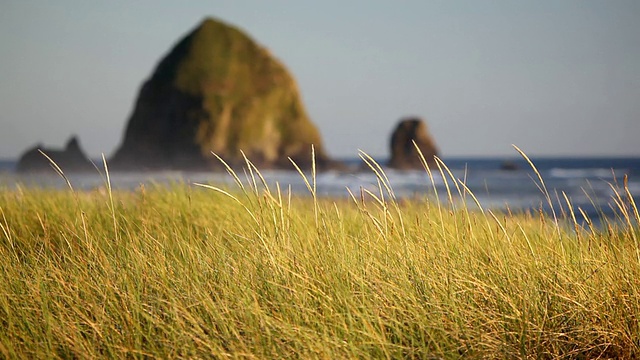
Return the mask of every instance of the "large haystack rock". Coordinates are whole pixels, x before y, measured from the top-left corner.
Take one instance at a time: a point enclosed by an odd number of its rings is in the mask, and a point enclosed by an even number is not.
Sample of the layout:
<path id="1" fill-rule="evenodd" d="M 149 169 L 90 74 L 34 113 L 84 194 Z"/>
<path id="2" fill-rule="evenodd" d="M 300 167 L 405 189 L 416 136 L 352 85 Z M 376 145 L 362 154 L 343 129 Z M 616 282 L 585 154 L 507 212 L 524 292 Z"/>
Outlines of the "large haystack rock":
<path id="1" fill-rule="evenodd" d="M 95 168 L 81 148 L 77 138 L 73 135 L 67 143 L 65 149 L 48 149 L 39 144 L 25 151 L 19 159 L 16 169 L 19 172 L 34 172 L 53 171 L 52 163 L 40 151 L 44 153 L 64 172 L 74 172 L 95 171 Z"/>
<path id="2" fill-rule="evenodd" d="M 179 42 L 160 62 L 151 77 L 144 83 L 127 126 L 123 142 L 111 160 L 112 168 L 133 170 L 166 168 L 183 169 L 196 169 L 211 168 L 220 164 L 210 152 L 214 152 L 232 164 L 242 164 L 241 150 L 254 162 L 262 166 L 289 166 L 288 156 L 307 167 L 311 158 L 311 144 L 315 146 L 317 163 L 320 168 L 330 163 L 324 151 L 319 131 L 309 119 L 303 106 L 295 81 L 282 64 L 240 30 L 216 20 L 206 18 L 202 23 Z"/>
<path id="3" fill-rule="evenodd" d="M 391 138 L 391 158 L 389 164 L 390 167 L 400 169 L 422 169 L 423 167 L 414 143 L 418 146 L 428 165 L 435 165 L 434 156 L 439 155 L 435 143 L 429 133 L 425 122 L 418 118 L 407 118 L 401 120 L 394 131 Z"/>

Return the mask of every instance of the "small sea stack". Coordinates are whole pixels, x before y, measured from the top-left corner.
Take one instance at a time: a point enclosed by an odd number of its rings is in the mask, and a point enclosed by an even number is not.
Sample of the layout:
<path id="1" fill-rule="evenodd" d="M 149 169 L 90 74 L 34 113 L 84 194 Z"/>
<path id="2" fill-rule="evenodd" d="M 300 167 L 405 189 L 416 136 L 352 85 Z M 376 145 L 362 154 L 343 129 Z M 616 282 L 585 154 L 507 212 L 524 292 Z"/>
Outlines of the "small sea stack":
<path id="1" fill-rule="evenodd" d="M 39 144 L 25 151 L 20 157 L 16 167 L 17 172 L 25 173 L 32 172 L 45 172 L 54 171 L 50 160 L 41 153 L 45 154 L 64 172 L 78 172 L 95 171 L 95 168 L 89 159 L 81 148 L 79 140 L 73 135 L 68 141 L 64 149 L 54 149 L 46 148 Z"/>
<path id="2" fill-rule="evenodd" d="M 435 165 L 434 156 L 438 156 L 438 150 L 432 137 L 429 133 L 425 121 L 420 118 L 414 117 L 401 119 L 392 134 L 390 143 L 391 157 L 388 166 L 392 168 L 405 170 L 414 169 L 422 169 L 423 167 L 416 146 L 416 144 L 429 166 Z"/>

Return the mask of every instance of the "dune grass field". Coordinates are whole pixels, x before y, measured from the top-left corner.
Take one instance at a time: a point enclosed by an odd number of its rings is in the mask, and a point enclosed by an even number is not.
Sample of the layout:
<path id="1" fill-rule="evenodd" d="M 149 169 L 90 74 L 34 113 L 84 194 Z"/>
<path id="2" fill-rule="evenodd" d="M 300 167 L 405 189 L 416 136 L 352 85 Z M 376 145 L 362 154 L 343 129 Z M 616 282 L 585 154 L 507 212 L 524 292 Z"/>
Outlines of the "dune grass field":
<path id="1" fill-rule="evenodd" d="M 310 196 L 291 195 L 287 188 L 263 185 L 259 171 L 248 162 L 244 172 L 229 172 L 237 181 L 237 187 L 219 188 L 212 184 L 175 184 L 171 186 L 141 186 L 134 191 L 112 191 L 107 177 L 104 188 L 87 191 L 22 188 L 0 190 L 0 358 L 299 358 L 303 359 L 382 358 L 435 359 L 478 358 L 638 358 L 640 354 L 640 254 L 637 206 L 623 184 L 612 185 L 618 217 L 595 224 L 577 221 L 568 197 L 552 214 L 532 211 L 518 214 L 492 211 L 476 206 L 473 195 L 439 163 L 437 169 L 449 183 L 448 191 L 409 200 L 396 200 L 381 168 L 365 155 L 364 159 L 379 178 L 379 192 L 351 188 L 349 198 L 332 199 L 315 196 L 314 173 L 304 173 Z"/>

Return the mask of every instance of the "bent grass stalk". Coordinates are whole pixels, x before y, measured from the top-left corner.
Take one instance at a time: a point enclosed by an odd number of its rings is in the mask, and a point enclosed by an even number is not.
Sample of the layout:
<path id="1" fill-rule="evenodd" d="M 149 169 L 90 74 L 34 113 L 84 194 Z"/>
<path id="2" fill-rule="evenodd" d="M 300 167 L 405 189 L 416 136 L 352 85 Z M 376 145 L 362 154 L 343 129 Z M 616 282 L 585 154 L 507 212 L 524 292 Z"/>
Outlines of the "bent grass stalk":
<path id="1" fill-rule="evenodd" d="M 434 193 L 436 205 L 438 209 L 438 212 L 440 216 L 441 234 L 442 238 L 446 238 L 445 234 L 444 219 L 441 207 L 441 201 L 438 192 L 434 177 L 427 161 L 422 153 L 419 148 L 416 142 L 412 140 L 412 142 L 417 151 L 420 161 L 428 176 L 431 182 L 432 188 Z"/>
<path id="2" fill-rule="evenodd" d="M 548 190 L 547 189 L 541 174 L 531 160 L 526 154 L 526 153 L 516 146 L 517 145 L 511 144 L 514 148 L 527 162 L 537 176 L 540 183 L 539 187 L 541 191 L 545 197 L 552 213 L 555 225 L 559 230 L 559 223 L 554 206 L 554 205 Z"/>
<path id="3" fill-rule="evenodd" d="M 404 220 L 395 194 L 390 183 L 389 179 L 381 166 L 370 156 L 361 150 L 358 150 L 360 159 L 375 173 L 378 185 L 378 190 L 381 198 L 374 196 L 371 192 L 364 189 L 371 196 L 376 199 L 379 205 L 384 209 L 386 218 L 392 219 L 386 203 L 384 200 L 384 194 L 383 187 L 389 196 L 391 204 L 394 209 L 399 222 L 399 228 L 402 234 L 406 235 L 405 231 Z M 349 189 L 349 193 L 353 196 L 353 195 Z"/>
<path id="4" fill-rule="evenodd" d="M 303 180 L 308 190 L 312 196 L 313 201 L 314 215 L 316 229 L 319 229 L 318 214 L 317 196 L 316 189 L 316 163 L 314 146 L 312 144 L 311 149 L 311 162 L 312 166 L 311 179 L 311 184 L 308 178 L 292 158 L 289 157 L 288 159 L 292 164 Z"/>

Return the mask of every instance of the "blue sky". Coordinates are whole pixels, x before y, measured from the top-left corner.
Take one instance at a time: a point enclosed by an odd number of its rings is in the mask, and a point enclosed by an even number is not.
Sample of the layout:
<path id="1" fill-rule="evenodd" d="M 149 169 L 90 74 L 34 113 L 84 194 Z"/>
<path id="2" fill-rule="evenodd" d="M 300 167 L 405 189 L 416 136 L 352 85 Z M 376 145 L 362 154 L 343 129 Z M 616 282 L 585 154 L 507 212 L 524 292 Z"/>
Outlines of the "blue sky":
<path id="1" fill-rule="evenodd" d="M 532 156 L 640 156 L 640 1 L 423 1 L 271 1 L 251 0 L 182 2 L 161 0 L 87 2 L 80 0 L 3 0 L 0 6 L 0 158 L 12 158 L 39 141 L 48 146 L 63 146 L 70 134 L 77 134 L 90 156 L 111 155 L 119 143 L 139 89 L 164 54 L 206 16 L 213 16 L 239 27 L 279 58 L 296 78 L 309 114 L 320 129 L 330 156 L 353 157 L 360 148 L 375 156 L 387 156 L 390 133 L 401 116 L 414 115 L 424 117 L 444 156 L 515 156 L 510 144 L 516 144 Z"/>

